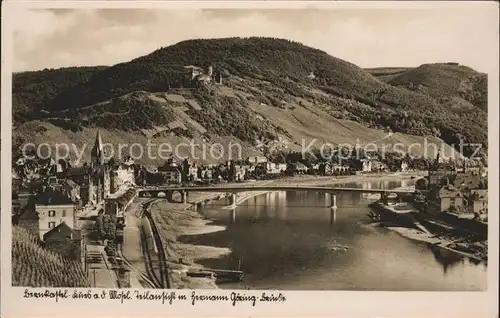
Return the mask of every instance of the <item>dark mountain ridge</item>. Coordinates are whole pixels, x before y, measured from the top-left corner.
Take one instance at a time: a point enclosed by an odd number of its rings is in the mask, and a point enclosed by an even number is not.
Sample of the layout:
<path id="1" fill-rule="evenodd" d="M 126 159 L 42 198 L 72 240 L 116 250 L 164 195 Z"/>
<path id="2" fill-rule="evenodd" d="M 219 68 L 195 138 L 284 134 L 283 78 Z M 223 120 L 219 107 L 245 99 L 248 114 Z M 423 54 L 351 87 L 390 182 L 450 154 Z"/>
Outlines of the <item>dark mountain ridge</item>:
<path id="1" fill-rule="evenodd" d="M 338 119 L 355 121 L 367 127 L 420 136 L 438 136 L 448 143 L 458 145 L 461 138 L 470 143 L 479 143 L 487 147 L 487 86 L 486 75 L 461 66 L 448 67 L 441 64 L 398 70 L 390 78 L 377 78 L 373 71 L 362 69 L 353 64 L 331 56 L 324 52 L 289 40 L 269 38 L 228 38 L 189 40 L 157 50 L 145 56 L 109 67 L 64 69 L 52 71 L 13 74 L 13 105 L 14 121 L 17 126 L 33 119 L 48 121 L 57 126 L 74 130 L 110 125 L 111 129 L 132 132 L 164 125 L 166 121 L 175 120 L 175 109 L 180 103 L 165 98 L 166 94 L 178 94 L 202 106 L 200 111 L 186 110 L 187 115 L 207 128 L 207 133 L 219 135 L 231 135 L 245 141 L 252 141 L 258 135 L 277 140 L 278 135 L 287 135 L 286 129 L 273 123 L 273 118 L 265 118 L 260 122 L 254 121 L 255 115 L 250 103 L 258 103 L 282 109 L 300 107 L 311 102 L 310 111 L 320 110 Z M 204 67 L 212 65 L 215 72 L 222 74 L 224 87 L 186 89 L 186 80 L 190 75 L 186 69 L 188 65 Z M 154 97 L 119 98 L 137 91 L 155 93 Z M 468 105 L 458 107 L 453 106 L 457 98 Z M 90 120 L 89 113 L 93 111 L 97 112 Z"/>
<path id="2" fill-rule="evenodd" d="M 96 66 L 94 67 L 70 67 L 55 69 L 46 69 L 38 71 L 33 71 L 14 73 L 12 82 L 13 100 L 13 116 L 14 122 L 20 122 L 25 121 L 37 116 L 36 115 L 41 109 L 52 102 L 57 95 L 76 85 L 88 81 L 93 75 L 106 68 L 105 66 Z"/>

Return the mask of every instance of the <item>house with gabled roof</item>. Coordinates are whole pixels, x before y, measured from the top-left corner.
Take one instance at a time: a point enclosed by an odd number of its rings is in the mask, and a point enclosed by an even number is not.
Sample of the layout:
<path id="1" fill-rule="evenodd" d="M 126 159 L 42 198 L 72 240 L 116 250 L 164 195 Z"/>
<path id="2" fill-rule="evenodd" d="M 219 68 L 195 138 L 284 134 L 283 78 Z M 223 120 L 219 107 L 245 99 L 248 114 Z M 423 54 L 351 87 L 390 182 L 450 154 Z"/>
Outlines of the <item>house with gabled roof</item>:
<path id="1" fill-rule="evenodd" d="M 44 247 L 55 252 L 66 258 L 77 261 L 82 261 L 83 257 L 83 242 L 81 232 L 82 231 L 74 229 L 67 224 L 63 221 L 55 227 L 51 229 L 43 235 Z"/>
<path id="2" fill-rule="evenodd" d="M 162 174 L 165 178 L 165 182 L 170 183 L 181 183 L 182 181 L 182 167 L 178 166 L 176 160 L 172 157 L 167 160 L 163 166 L 158 167 L 158 172 Z"/>
<path id="3" fill-rule="evenodd" d="M 440 212 L 464 212 L 465 208 L 464 196 L 462 191 L 451 185 L 447 185 L 442 187 L 439 191 L 440 207 Z"/>
<path id="4" fill-rule="evenodd" d="M 486 189 L 474 189 L 476 190 L 472 190 L 471 194 L 472 206 L 472 212 L 474 213 L 483 214 L 487 214 L 488 210 L 488 190 Z"/>

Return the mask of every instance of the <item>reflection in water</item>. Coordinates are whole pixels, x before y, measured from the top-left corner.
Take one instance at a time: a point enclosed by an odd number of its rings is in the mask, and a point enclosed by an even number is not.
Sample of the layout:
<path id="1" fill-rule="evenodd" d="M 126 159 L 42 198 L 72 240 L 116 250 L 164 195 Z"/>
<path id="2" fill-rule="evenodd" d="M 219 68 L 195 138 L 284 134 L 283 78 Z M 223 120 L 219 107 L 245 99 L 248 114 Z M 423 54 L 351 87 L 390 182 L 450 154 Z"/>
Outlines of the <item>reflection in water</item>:
<path id="1" fill-rule="evenodd" d="M 229 210 L 230 216 L 230 221 L 232 224 L 235 223 L 236 219 L 236 208 L 231 209 Z"/>
<path id="2" fill-rule="evenodd" d="M 371 201 L 354 192 L 337 194 L 337 210 L 331 210 L 328 205 L 329 201 L 324 195 L 313 192 L 298 191 L 294 192 L 278 192 L 257 196 L 240 204 L 230 215 L 227 210 L 222 210 L 217 202 L 204 208 L 204 215 L 218 223 L 226 225 L 226 230 L 218 232 L 179 238 L 186 243 L 231 248 L 232 254 L 220 258 L 201 260 L 202 264 L 212 268 L 233 269 L 240 267 L 245 274 L 244 283 L 221 285 L 222 288 L 244 288 L 248 286 L 258 289 L 275 288 L 297 290 L 483 290 L 486 285 L 486 269 L 468 262 L 462 262 L 453 255 L 430 248 L 425 244 L 409 240 L 391 231 L 369 225 L 367 204 Z M 371 187 L 390 188 L 401 186 L 400 182 L 376 182 Z M 349 183 L 349 187 L 363 187 Z"/>
<path id="3" fill-rule="evenodd" d="M 330 223 L 331 225 L 335 225 L 336 220 L 337 208 L 331 208 L 330 215 Z"/>
<path id="4" fill-rule="evenodd" d="M 438 262 L 440 264 L 443 266 L 443 273 L 446 275 L 449 269 L 455 265 L 459 263 L 463 263 L 464 259 L 464 256 L 442 248 L 440 248 L 431 244 L 429 244 L 431 250 L 435 258 Z"/>

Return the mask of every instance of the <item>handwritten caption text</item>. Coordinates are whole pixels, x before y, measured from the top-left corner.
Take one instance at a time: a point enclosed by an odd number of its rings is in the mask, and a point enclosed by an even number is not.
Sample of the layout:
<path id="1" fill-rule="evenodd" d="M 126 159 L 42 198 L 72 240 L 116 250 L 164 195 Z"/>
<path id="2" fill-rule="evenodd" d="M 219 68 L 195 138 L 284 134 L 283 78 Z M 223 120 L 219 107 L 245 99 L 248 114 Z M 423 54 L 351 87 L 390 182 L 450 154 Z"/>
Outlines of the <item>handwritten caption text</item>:
<path id="1" fill-rule="evenodd" d="M 175 302 L 189 302 L 192 306 L 200 303 L 217 302 L 228 302 L 235 306 L 240 303 L 248 303 L 254 306 L 258 303 L 280 303 L 286 301 L 286 297 L 281 293 L 262 292 L 261 294 L 248 294 L 235 292 L 227 293 L 198 293 L 195 291 L 148 291 L 126 290 L 110 290 L 94 291 L 89 289 L 88 291 L 61 289 L 56 290 L 34 291 L 29 289 L 25 289 L 23 298 L 28 299 L 51 299 L 57 302 L 71 299 L 74 300 L 113 300 L 122 303 L 133 300 L 148 301 L 158 301 L 164 304 L 172 305 Z"/>

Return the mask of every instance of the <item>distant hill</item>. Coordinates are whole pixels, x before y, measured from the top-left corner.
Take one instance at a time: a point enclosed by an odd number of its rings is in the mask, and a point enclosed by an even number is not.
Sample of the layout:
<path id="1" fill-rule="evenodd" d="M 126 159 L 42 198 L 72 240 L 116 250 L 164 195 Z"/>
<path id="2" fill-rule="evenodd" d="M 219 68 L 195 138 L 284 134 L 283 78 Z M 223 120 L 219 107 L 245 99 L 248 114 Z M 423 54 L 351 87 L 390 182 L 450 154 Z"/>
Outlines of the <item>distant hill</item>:
<path id="1" fill-rule="evenodd" d="M 38 240 L 26 230 L 13 225 L 12 232 L 12 286 L 35 287 L 86 287 L 90 286 L 89 282 L 81 266 L 75 262 L 65 259 L 58 255 L 42 248 L 37 241 Z"/>
<path id="2" fill-rule="evenodd" d="M 393 78 L 398 76 L 402 73 L 407 71 L 411 69 L 412 68 L 404 67 L 380 67 L 378 68 L 365 68 L 364 70 L 366 71 L 375 77 L 382 80 L 386 82 L 390 81 Z"/>
<path id="3" fill-rule="evenodd" d="M 487 75 L 476 71 L 468 67 L 451 63 L 437 63 L 435 64 L 425 64 L 416 68 L 410 69 L 402 73 L 388 81 L 389 84 L 396 86 L 404 87 L 411 90 L 427 94 L 435 98 L 440 102 L 446 104 L 449 100 L 454 98 L 456 103 L 460 100 L 464 102 L 468 102 L 471 107 L 477 107 L 487 112 Z M 457 105 L 460 109 L 460 104 Z"/>
<path id="4" fill-rule="evenodd" d="M 29 124 L 34 120 L 69 136 L 104 127 L 109 130 L 111 143 L 125 135 L 140 138 L 197 138 L 208 140 L 219 138 L 234 138 L 253 146 L 256 139 L 279 140 L 285 139 L 296 145 L 304 135 L 335 143 L 359 139 L 369 141 L 389 130 L 413 140 L 417 136 L 437 136 L 447 143 L 458 145 L 460 138 L 487 146 L 486 82 L 482 74 L 461 66 L 423 66 L 415 68 L 372 69 L 366 70 L 316 49 L 288 40 L 269 38 L 227 38 L 190 40 L 157 50 L 148 55 L 109 67 L 67 69 L 14 75 L 13 112 L 17 131 L 14 135 L 16 144 L 35 138 L 37 124 Z M 215 72 L 222 75 L 224 85 L 193 89 L 185 81 L 190 76 L 187 65 L 202 67 L 212 65 Z M 317 118 L 317 125 L 305 122 L 311 118 Z M 457 107 L 451 102 L 460 98 L 461 106 Z M 51 140 L 51 133 L 46 133 L 44 138 Z M 468 78 L 463 85 L 461 78 Z"/>

